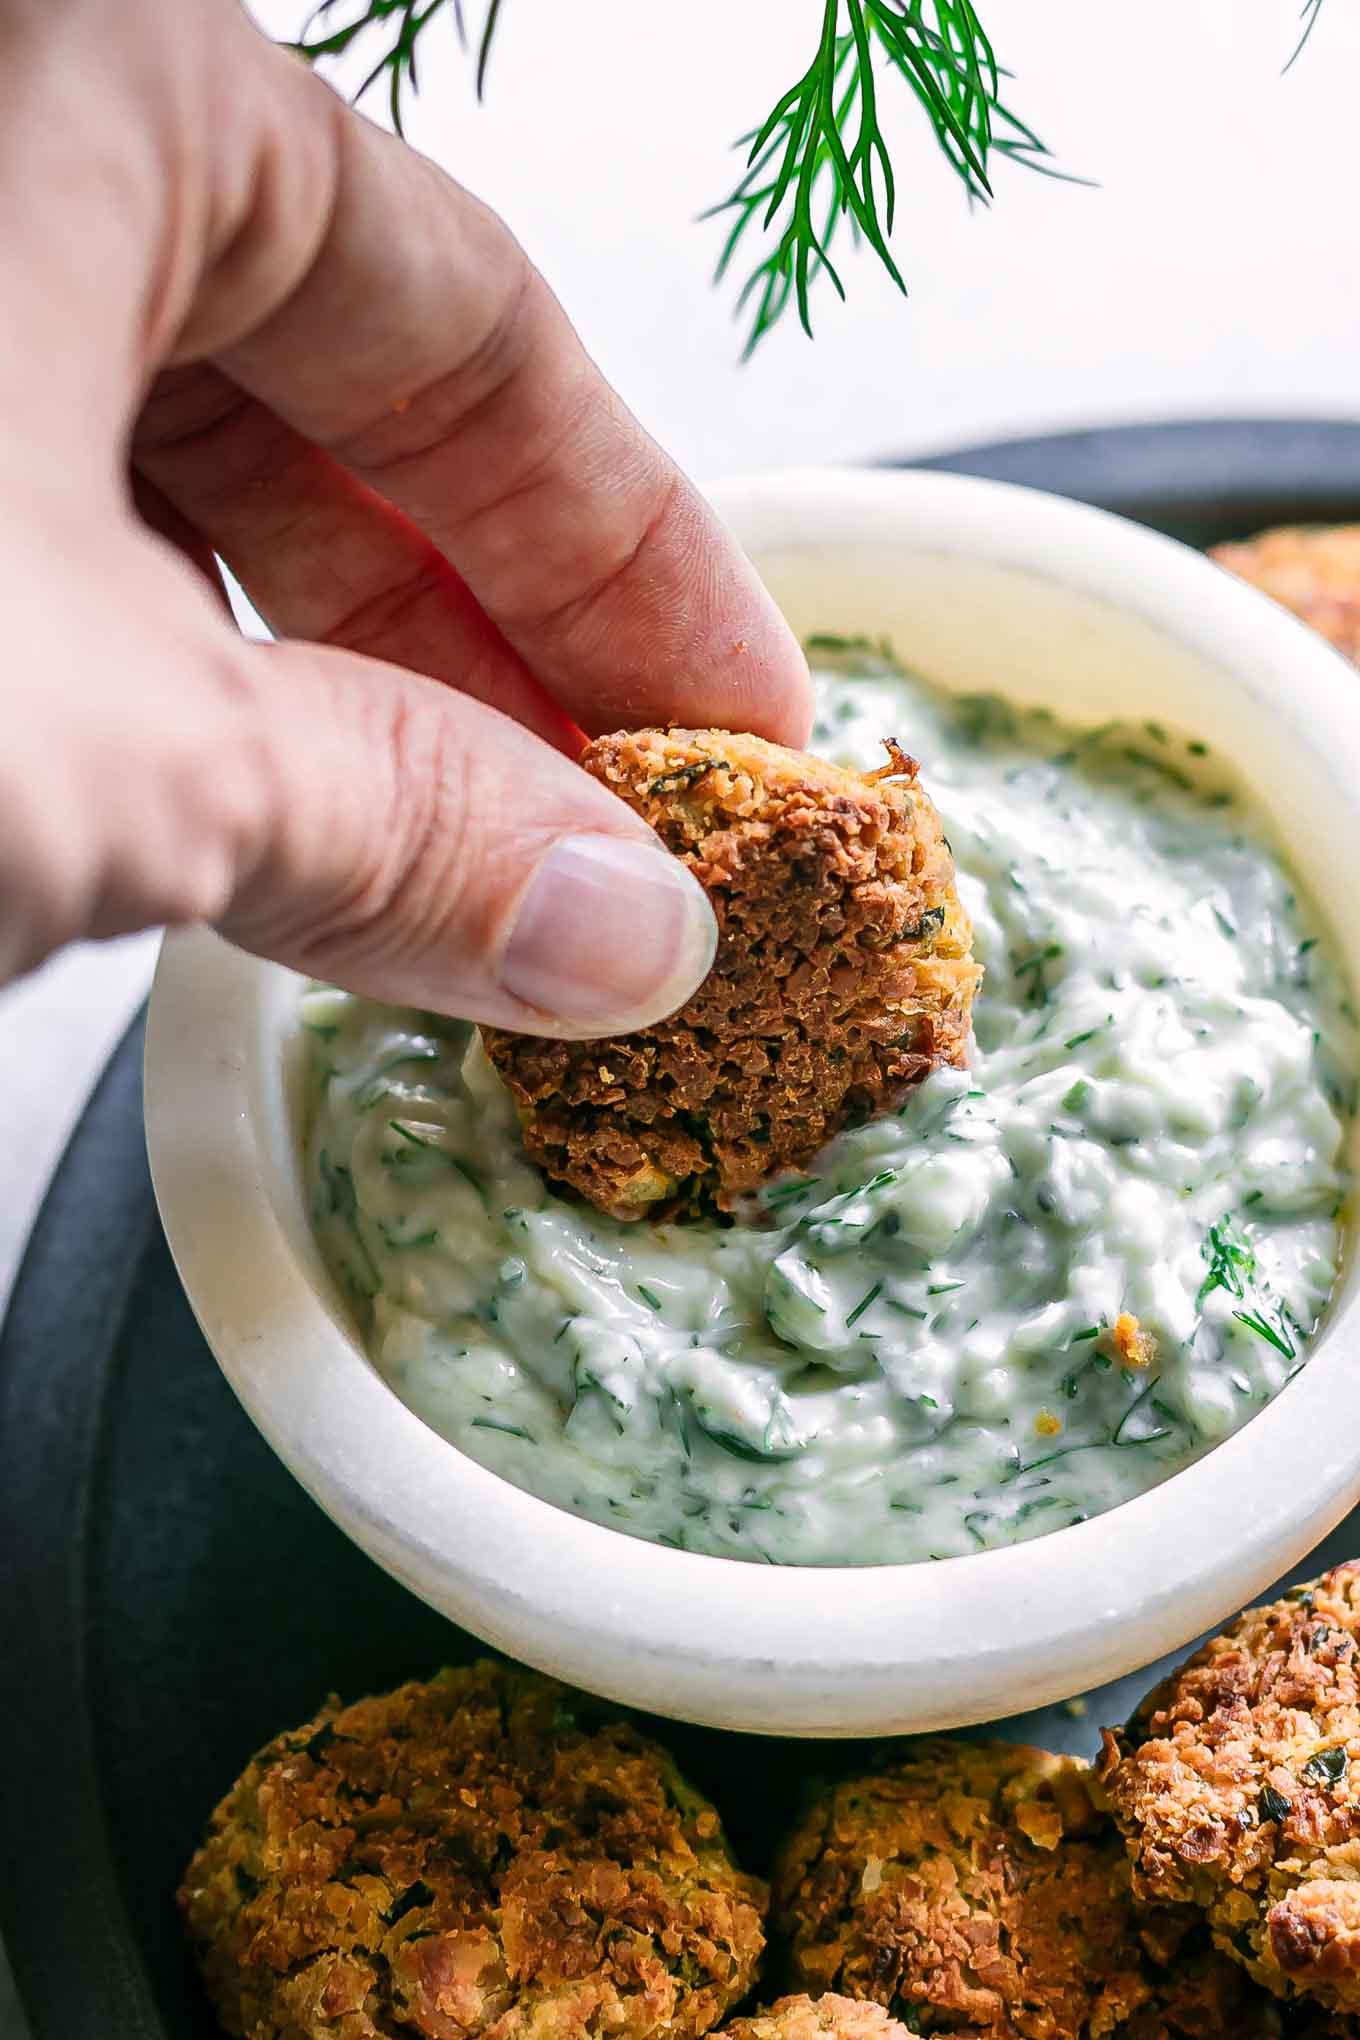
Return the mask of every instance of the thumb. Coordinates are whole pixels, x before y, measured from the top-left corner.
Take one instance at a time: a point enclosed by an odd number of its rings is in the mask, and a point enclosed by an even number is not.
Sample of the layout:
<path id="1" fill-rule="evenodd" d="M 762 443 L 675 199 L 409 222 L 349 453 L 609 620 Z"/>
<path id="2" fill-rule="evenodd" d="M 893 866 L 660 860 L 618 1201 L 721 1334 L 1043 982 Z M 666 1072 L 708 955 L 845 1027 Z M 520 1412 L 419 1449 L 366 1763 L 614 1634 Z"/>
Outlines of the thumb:
<path id="1" fill-rule="evenodd" d="M 523 1031 L 580 1039 L 633 1031 L 673 1012 L 698 987 L 714 959 L 717 925 L 703 888 L 633 812 L 571 761 L 498 711 L 438 683 L 358 655 L 307 644 L 241 647 L 241 657 L 269 663 L 262 682 L 248 687 L 271 794 L 219 928 L 243 947 L 362 993 Z"/>

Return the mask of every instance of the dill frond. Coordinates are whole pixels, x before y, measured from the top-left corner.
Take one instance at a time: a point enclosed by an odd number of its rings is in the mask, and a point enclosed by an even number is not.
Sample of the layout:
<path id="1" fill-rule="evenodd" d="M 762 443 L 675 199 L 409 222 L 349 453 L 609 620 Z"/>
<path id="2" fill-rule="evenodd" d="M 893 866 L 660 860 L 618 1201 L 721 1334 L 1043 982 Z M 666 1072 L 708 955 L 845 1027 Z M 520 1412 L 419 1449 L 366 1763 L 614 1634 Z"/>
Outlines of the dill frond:
<path id="1" fill-rule="evenodd" d="M 1293 52 L 1283 69 L 1286 74 L 1299 59 L 1311 36 L 1321 10 L 1323 0 L 1303 0 L 1299 17 L 1303 24 L 1302 30 Z"/>
<path id="2" fill-rule="evenodd" d="M 1041 139 L 1001 98 L 1002 71 L 971 0 L 824 0 L 817 51 L 802 78 L 781 97 L 761 127 L 741 138 L 748 166 L 732 194 L 703 217 L 732 216 L 714 279 L 721 282 L 753 229 L 774 239 L 738 294 L 738 313 L 755 300 L 743 358 L 748 358 L 793 300 L 803 329 L 810 335 L 809 287 L 823 274 L 843 299 L 845 288 L 828 252 L 840 222 L 848 221 L 850 238 L 867 242 L 901 291 L 906 285 L 889 247 L 896 197 L 891 157 L 879 122 L 878 82 L 894 77 L 906 86 L 930 122 L 937 143 L 971 203 L 991 202 L 991 159 L 998 156 L 1059 176 Z"/>
<path id="3" fill-rule="evenodd" d="M 744 172 L 729 196 L 701 216 L 729 222 L 714 276 L 719 282 L 762 237 L 767 245 L 737 294 L 736 311 L 751 314 L 742 358 L 748 358 L 793 302 L 804 331 L 811 335 L 810 291 L 821 275 L 843 300 L 846 291 L 830 250 L 843 225 L 849 244 L 867 243 L 904 295 L 906 285 L 890 246 L 896 198 L 893 164 L 879 119 L 879 85 L 895 80 L 911 94 L 970 203 L 992 202 L 991 166 L 997 157 L 1070 182 L 1086 183 L 1057 169 L 1048 148 L 1002 97 L 1004 73 L 972 0 L 801 0 L 822 12 L 815 51 L 802 77 L 782 95 L 764 121 L 734 145 L 747 153 Z M 436 15 L 450 15 L 460 43 L 469 48 L 464 0 L 317 0 L 291 49 L 324 68 L 363 43 L 376 56 L 352 95 L 357 102 L 385 83 L 392 126 L 401 135 L 406 94 L 419 91 L 418 56 L 421 40 Z M 487 0 L 475 46 L 476 92 L 481 100 L 504 0 Z M 1285 70 L 1297 63 L 1316 25 L 1324 0 L 1301 0 L 1302 31 Z"/>
<path id="4" fill-rule="evenodd" d="M 386 83 L 390 119 L 396 133 L 402 136 L 405 93 L 419 93 L 418 52 L 420 38 L 437 14 L 451 15 L 460 45 L 466 50 L 468 39 L 463 0 L 317 0 L 296 40 L 287 45 L 312 64 L 322 65 L 339 59 L 364 39 L 378 49 L 376 60 L 351 95 L 356 105 L 378 84 Z M 489 0 L 476 48 L 476 91 L 479 101 L 484 97 L 487 70 L 503 0 Z"/>

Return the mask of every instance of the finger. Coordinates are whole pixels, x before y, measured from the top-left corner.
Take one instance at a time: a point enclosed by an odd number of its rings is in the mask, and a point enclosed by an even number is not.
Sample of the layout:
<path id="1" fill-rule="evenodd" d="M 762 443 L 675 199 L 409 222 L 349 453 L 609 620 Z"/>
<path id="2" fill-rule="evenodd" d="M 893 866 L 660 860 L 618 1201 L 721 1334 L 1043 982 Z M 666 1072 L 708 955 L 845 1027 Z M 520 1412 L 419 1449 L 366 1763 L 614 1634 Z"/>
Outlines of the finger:
<path id="1" fill-rule="evenodd" d="M 571 756 L 580 750 L 579 732 L 496 629 L 434 546 L 388 504 L 212 368 L 204 365 L 162 377 L 139 420 L 133 442 L 134 472 L 169 514 L 227 562 L 259 613 L 276 633 L 375 655 L 431 676 L 495 705 Z"/>
<path id="2" fill-rule="evenodd" d="M 219 924 L 239 944 L 355 990 L 521 1030 L 583 1037 L 631 1031 L 675 1010 L 707 975 L 717 942 L 713 914 L 702 888 L 630 810 L 574 765 L 498 712 L 417 676 L 313 645 L 247 649 L 269 670 L 258 690 L 262 742 L 277 788 L 271 819 Z"/>
<path id="3" fill-rule="evenodd" d="M 269 317 L 233 334 L 213 302 L 199 308 L 198 330 L 216 335 L 215 357 L 231 378 L 399 507 L 458 571 L 494 622 L 582 728 L 674 719 L 738 726 L 799 743 L 810 724 L 810 688 L 803 656 L 751 567 L 699 496 L 633 420 L 591 363 L 558 305 L 501 222 L 427 162 L 353 114 L 338 116 L 319 82 L 271 51 L 292 130 L 327 120 L 335 142 L 334 192 L 326 229 L 309 268 Z"/>
<path id="4" fill-rule="evenodd" d="M 536 1032 L 585 1037 L 643 1026 L 683 1002 L 708 970 L 716 940 L 712 910 L 700 886 L 633 812 L 585 772 L 505 716 L 431 680 L 324 647 L 252 645 L 225 622 L 196 572 L 167 548 L 130 532 L 110 545 L 105 524 L 81 552 L 82 570 L 53 604 L 50 562 L 63 527 L 33 523 L 17 534 L 9 592 L 8 741 L 0 750 L 0 978 L 28 967 L 73 934 L 110 934 L 157 922 L 212 921 L 245 947 L 368 994 Z"/>

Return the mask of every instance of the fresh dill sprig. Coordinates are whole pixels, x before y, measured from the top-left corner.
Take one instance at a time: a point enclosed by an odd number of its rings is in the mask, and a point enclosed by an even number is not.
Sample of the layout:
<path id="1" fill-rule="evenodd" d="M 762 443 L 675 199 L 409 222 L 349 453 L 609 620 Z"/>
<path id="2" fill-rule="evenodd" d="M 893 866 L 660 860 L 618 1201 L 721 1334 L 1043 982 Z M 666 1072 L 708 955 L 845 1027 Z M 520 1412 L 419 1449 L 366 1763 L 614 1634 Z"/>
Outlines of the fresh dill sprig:
<path id="1" fill-rule="evenodd" d="M 754 298 L 754 310 L 743 358 L 748 358 L 793 299 L 803 328 L 810 335 L 809 291 L 814 278 L 824 273 L 842 300 L 846 292 L 829 252 L 840 222 L 847 220 L 852 241 L 866 240 L 901 291 L 906 285 L 888 246 L 897 200 L 892 162 L 880 123 L 876 72 L 903 80 L 932 125 L 936 140 L 971 202 L 988 203 L 993 195 L 989 172 L 992 156 L 1002 156 L 1057 176 L 1046 147 L 1000 98 L 1002 72 L 971 0 L 824 0 L 817 48 L 803 77 L 783 94 L 761 127 L 743 136 L 736 146 L 747 150 L 747 168 L 732 194 L 703 217 L 733 216 L 714 276 L 720 282 L 752 228 L 776 238 L 739 293 L 738 312 Z"/>
<path id="2" fill-rule="evenodd" d="M 1300 10 L 1300 19 L 1303 23 L 1301 34 L 1292 54 L 1284 68 L 1285 74 L 1290 70 L 1301 55 L 1309 40 L 1321 11 L 1323 0 L 1304 0 Z"/>
<path id="3" fill-rule="evenodd" d="M 460 46 L 469 47 L 463 0 L 317 0 L 297 39 L 288 46 L 315 65 L 339 59 L 371 31 L 379 31 L 380 55 L 351 95 L 356 104 L 385 77 L 390 115 L 395 132 L 402 136 L 405 92 L 419 92 L 417 63 L 419 39 L 436 14 L 451 12 Z M 489 0 L 476 50 L 476 94 L 483 99 L 489 59 L 503 0 Z"/>
<path id="4" fill-rule="evenodd" d="M 811 336 L 810 289 L 823 274 L 843 300 L 846 292 L 829 250 L 843 222 L 852 243 L 867 242 L 903 294 L 906 284 L 889 246 L 896 207 L 895 172 L 879 118 L 878 83 L 896 77 L 914 97 L 970 203 L 990 204 L 992 159 L 1002 158 L 1064 181 L 1085 182 L 1057 169 L 1046 145 L 1000 96 L 1006 78 L 972 0 L 821 0 L 821 20 L 814 54 L 801 78 L 782 95 L 764 122 L 735 144 L 746 151 L 746 170 L 729 196 L 701 216 L 731 220 L 714 278 L 725 279 L 737 255 L 761 236 L 770 243 L 737 295 L 737 312 L 753 307 L 742 358 L 749 357 L 792 302 L 804 330 Z M 365 41 L 377 55 L 351 95 L 356 102 L 385 82 L 392 126 L 401 135 L 406 96 L 419 91 L 418 60 L 422 36 L 437 15 L 451 15 L 461 46 L 470 48 L 463 0 L 316 0 L 297 39 L 288 46 L 314 65 L 332 65 Z M 475 43 L 476 92 L 481 101 L 504 0 L 488 0 Z M 1297 63 L 1313 31 L 1324 0 L 1301 0 L 1302 30 L 1285 70 Z"/>

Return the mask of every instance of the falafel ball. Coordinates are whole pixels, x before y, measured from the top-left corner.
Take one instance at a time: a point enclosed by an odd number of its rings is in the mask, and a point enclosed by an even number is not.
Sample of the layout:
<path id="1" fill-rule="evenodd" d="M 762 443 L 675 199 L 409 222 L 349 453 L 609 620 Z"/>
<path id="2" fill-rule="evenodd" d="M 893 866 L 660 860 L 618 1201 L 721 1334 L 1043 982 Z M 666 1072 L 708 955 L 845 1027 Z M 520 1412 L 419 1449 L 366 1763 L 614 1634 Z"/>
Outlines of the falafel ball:
<path id="1" fill-rule="evenodd" d="M 1240 1961 L 1257 1981 L 1284 1998 L 1305 1993 L 1336 2012 L 1360 2012 L 1360 1562 L 1350 1562 L 1264 1606 L 1247 1611 L 1150 1693 L 1122 1734 L 1108 1732 L 1100 1770 L 1103 1791 L 1129 1843 L 1135 1894 L 1150 1902 L 1192 1902 L 1207 1911 L 1217 1943 Z"/>
<path id="2" fill-rule="evenodd" d="M 1360 664 L 1360 525 L 1275 528 L 1248 540 L 1214 547 L 1210 555 L 1225 568 L 1256 586 L 1305 621 L 1355 664 Z"/>
<path id="3" fill-rule="evenodd" d="M 776 1872 L 773 1919 L 786 1959 L 786 1982 L 813 1992 L 829 1990 L 877 2000 L 915 2031 L 996 2040 L 1262 2040 L 1279 2032 L 1278 2014 L 1235 1966 L 1216 1953 L 1194 1914 L 1136 1910 L 1120 1834 L 1093 1806 L 1085 1764 L 1027 1747 L 929 1738 L 892 1766 L 839 1783 L 816 1800 L 785 1846 Z"/>
<path id="4" fill-rule="evenodd" d="M 715 2040 L 910 2040 L 908 2029 L 894 2019 L 877 2003 L 830 1994 L 814 1999 L 804 1994 L 782 1998 L 770 2007 L 729 2023 Z"/>
<path id="5" fill-rule="evenodd" d="M 313 1720 L 262 1749 L 214 1813 L 207 1837 L 186 1871 L 179 1899 L 209 1994 L 228 2033 L 255 2040 L 374 2040 L 399 2033 L 427 2040 L 576 2040 L 607 2033 L 614 2040 L 703 2035 L 751 1988 L 763 1944 L 764 1885 L 735 1868 L 715 1810 L 680 1777 L 666 1751 L 588 1697 L 519 1669 L 484 1661 L 346 1708 L 332 1702 Z"/>
<path id="6" fill-rule="evenodd" d="M 964 1062 L 979 968 L 971 959 L 972 929 L 955 893 L 953 861 L 934 807 L 916 780 L 916 763 L 890 742 L 888 767 L 866 776 L 757 738 L 714 730 L 656 729 L 600 737 L 584 752 L 584 767 L 641 815 L 703 884 L 715 908 L 720 938 L 712 971 L 690 1001 L 669 1019 L 631 1035 L 593 1042 L 561 1041 L 484 1028 L 485 1048 L 515 1098 L 529 1155 L 547 1173 L 619 1220 L 734 1206 L 770 1177 L 805 1164 L 835 1132 L 887 1108 L 939 1065 Z"/>

